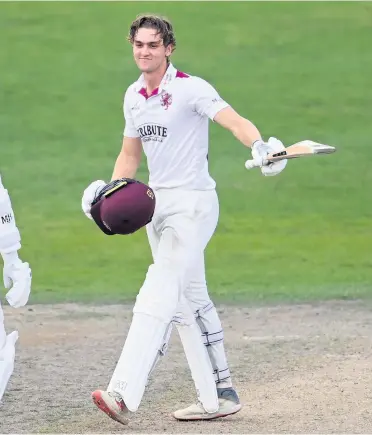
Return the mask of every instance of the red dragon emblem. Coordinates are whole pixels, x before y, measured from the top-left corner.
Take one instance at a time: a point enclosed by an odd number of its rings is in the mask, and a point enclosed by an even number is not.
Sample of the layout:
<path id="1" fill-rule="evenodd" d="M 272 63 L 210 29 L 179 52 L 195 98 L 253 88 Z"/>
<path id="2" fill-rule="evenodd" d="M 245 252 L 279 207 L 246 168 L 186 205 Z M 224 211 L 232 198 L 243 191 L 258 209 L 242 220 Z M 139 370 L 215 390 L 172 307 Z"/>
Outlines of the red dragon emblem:
<path id="1" fill-rule="evenodd" d="M 169 107 L 172 103 L 172 95 L 168 93 L 164 93 L 161 98 L 161 105 L 165 108 L 163 109 L 168 110 Z"/>

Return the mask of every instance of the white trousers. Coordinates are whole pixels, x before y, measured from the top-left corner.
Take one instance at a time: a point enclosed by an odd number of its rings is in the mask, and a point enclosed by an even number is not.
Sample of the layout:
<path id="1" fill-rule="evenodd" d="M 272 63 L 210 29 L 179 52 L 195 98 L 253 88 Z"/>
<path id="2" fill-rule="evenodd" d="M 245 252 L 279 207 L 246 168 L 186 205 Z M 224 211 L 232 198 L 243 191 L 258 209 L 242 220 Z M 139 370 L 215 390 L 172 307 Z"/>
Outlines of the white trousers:
<path id="1" fill-rule="evenodd" d="M 184 267 L 189 269 L 187 274 L 190 278 L 183 293 L 194 314 L 209 355 L 214 372 L 215 380 L 218 386 L 231 386 L 230 374 L 223 342 L 223 331 L 217 311 L 209 296 L 206 280 L 204 252 L 200 250 L 200 246 L 206 247 L 214 233 L 218 222 L 219 214 L 219 201 L 215 190 L 201 191 L 188 191 L 176 189 L 159 189 L 154 191 L 156 196 L 156 207 L 152 222 L 146 226 L 148 238 L 154 261 L 168 261 L 168 256 L 177 255 L 177 250 L 189 250 L 181 255 L 184 260 Z M 171 247 L 165 243 L 160 243 L 162 236 L 167 229 L 172 229 L 177 236 Z"/>

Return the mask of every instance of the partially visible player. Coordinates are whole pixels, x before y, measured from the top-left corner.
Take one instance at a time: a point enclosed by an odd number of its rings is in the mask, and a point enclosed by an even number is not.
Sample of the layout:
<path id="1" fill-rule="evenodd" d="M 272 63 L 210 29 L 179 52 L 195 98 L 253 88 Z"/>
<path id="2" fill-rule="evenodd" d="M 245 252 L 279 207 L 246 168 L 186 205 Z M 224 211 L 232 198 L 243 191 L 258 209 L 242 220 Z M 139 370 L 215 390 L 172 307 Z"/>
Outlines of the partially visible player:
<path id="1" fill-rule="evenodd" d="M 5 296 L 9 304 L 15 308 L 23 306 L 27 303 L 30 294 L 31 286 L 31 270 L 27 262 L 22 262 L 18 255 L 18 251 L 21 247 L 21 239 L 19 231 L 16 225 L 15 218 L 8 192 L 2 184 L 1 174 L 0 176 L 0 251 L 3 261 L 3 279 L 5 288 L 9 289 Z M 15 348 L 15 344 L 18 338 L 18 332 L 14 331 L 7 335 L 5 330 L 4 319 L 4 315 L 0 302 L 0 401 L 1 401 L 10 378 L 14 370 Z"/>

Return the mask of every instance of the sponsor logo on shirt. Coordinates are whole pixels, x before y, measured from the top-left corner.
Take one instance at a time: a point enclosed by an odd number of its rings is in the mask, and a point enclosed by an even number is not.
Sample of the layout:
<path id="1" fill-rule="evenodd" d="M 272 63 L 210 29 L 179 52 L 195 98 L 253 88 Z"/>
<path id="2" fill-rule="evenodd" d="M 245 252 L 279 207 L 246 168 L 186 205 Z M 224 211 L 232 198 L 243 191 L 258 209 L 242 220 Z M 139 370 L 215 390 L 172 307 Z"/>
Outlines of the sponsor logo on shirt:
<path id="1" fill-rule="evenodd" d="M 142 142 L 154 141 L 155 142 L 163 142 L 164 138 L 168 137 L 167 136 L 167 128 L 161 125 L 157 124 L 144 124 L 139 127 L 138 128 L 138 132 L 140 135 Z"/>

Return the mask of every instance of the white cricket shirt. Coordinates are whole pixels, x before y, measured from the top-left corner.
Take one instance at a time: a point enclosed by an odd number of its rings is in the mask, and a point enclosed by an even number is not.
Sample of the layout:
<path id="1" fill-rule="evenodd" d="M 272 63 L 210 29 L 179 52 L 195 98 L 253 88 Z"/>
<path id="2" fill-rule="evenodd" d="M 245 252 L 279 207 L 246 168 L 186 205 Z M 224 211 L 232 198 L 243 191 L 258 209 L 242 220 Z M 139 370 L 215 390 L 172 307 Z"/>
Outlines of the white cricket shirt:
<path id="1" fill-rule="evenodd" d="M 209 119 L 213 119 L 217 113 L 228 105 L 211 85 L 203 79 L 180 72 L 170 64 L 159 87 L 149 96 L 147 96 L 143 75 L 126 90 L 123 107 L 125 122 L 124 136 L 131 137 L 140 137 L 147 160 L 149 172 L 149 184 L 153 189 L 164 188 L 177 188 L 201 190 L 207 190 L 214 189 L 216 184 L 208 171 Z"/>

